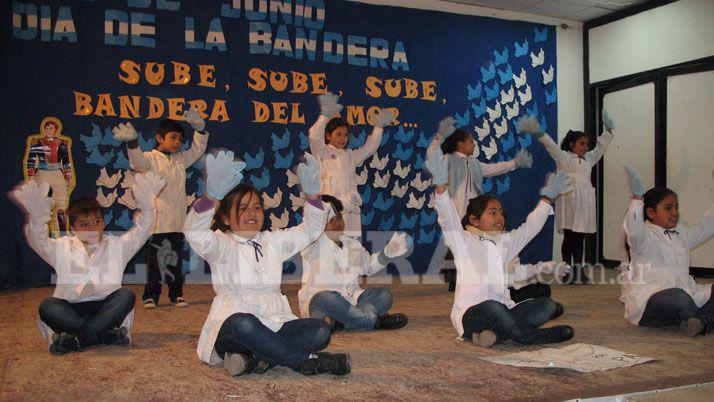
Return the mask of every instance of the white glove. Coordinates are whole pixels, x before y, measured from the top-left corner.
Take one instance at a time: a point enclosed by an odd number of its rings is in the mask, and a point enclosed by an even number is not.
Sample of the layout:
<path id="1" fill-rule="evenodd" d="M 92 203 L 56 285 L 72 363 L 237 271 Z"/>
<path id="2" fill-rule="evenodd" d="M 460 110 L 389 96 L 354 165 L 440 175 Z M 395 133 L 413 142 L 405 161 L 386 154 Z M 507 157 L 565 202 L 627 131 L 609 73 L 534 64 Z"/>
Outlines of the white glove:
<path id="1" fill-rule="evenodd" d="M 545 185 L 540 191 L 540 195 L 555 200 L 559 194 L 562 194 L 567 192 L 572 191 L 572 183 L 569 177 L 562 171 L 559 171 L 555 174 L 549 174 Z"/>
<path id="2" fill-rule="evenodd" d="M 155 209 L 155 199 L 166 183 L 164 179 L 158 174 L 150 171 L 142 174 L 136 174 L 134 177 L 135 183 L 131 186 L 133 196 L 138 208 L 143 211 Z"/>
<path id="3" fill-rule="evenodd" d="M 606 130 L 611 132 L 615 127 L 611 117 L 606 109 L 602 109 L 602 116 L 603 126 L 604 126 Z"/>
<path id="4" fill-rule="evenodd" d="M 520 120 L 519 124 L 519 128 L 521 132 L 532 134 L 538 138 L 542 137 L 545 133 L 541 131 L 540 121 L 534 116 L 529 116 Z"/>
<path id="5" fill-rule="evenodd" d="M 308 195 L 315 195 L 320 193 L 321 185 L 321 179 L 322 171 L 321 164 L 311 153 L 306 153 L 305 156 L 306 162 L 298 164 L 297 173 L 299 177 L 303 192 Z"/>
<path id="6" fill-rule="evenodd" d="M 207 154 L 205 163 L 207 178 L 206 190 L 209 196 L 215 199 L 220 200 L 242 180 L 243 176 L 242 172 L 247 163 L 240 161 L 234 161 L 234 153 L 231 151 L 220 151 L 217 155 Z"/>
<path id="7" fill-rule="evenodd" d="M 628 182 L 631 189 L 631 193 L 635 196 L 639 196 L 639 197 L 643 196 L 645 192 L 643 183 L 640 174 L 636 170 L 626 164 L 624 167 L 628 176 Z"/>
<path id="8" fill-rule="evenodd" d="M 201 132 L 205 129 L 205 121 L 200 115 L 199 110 L 195 107 L 193 107 L 189 110 L 184 112 L 183 116 L 184 120 L 192 126 L 196 131 Z"/>
<path id="9" fill-rule="evenodd" d="M 442 142 L 454 133 L 456 129 L 455 125 L 456 121 L 454 117 L 450 116 L 443 119 L 439 122 L 437 133 L 441 139 Z"/>
<path id="10" fill-rule="evenodd" d="M 383 128 L 393 122 L 395 118 L 394 114 L 391 110 L 385 109 L 380 109 L 372 118 L 373 126 L 376 127 Z"/>
<path id="11" fill-rule="evenodd" d="M 128 142 L 136 139 L 138 134 L 130 122 L 126 123 L 121 123 L 117 126 L 112 129 L 113 135 L 114 140 L 122 142 Z"/>
<path id="12" fill-rule="evenodd" d="M 548 275 L 549 274 L 556 274 L 560 275 L 569 273 L 572 271 L 572 267 L 568 264 L 564 262 L 546 261 L 548 262 L 540 262 L 537 264 L 537 268 L 540 273 Z"/>
<path id="13" fill-rule="evenodd" d="M 437 185 L 442 185 L 448 183 L 448 164 L 440 147 L 432 151 L 427 153 L 427 156 L 425 164 L 427 168 L 432 175 L 432 184 Z"/>
<path id="14" fill-rule="evenodd" d="M 525 149 L 521 149 L 518 153 L 513 160 L 516 164 L 517 168 L 532 168 L 533 159 L 532 155 Z"/>
<path id="15" fill-rule="evenodd" d="M 393 259 L 405 255 L 409 250 L 414 241 L 406 233 L 402 232 L 403 233 L 394 233 L 392 237 L 389 241 L 385 247 L 383 252 L 386 257 Z"/>
<path id="16" fill-rule="evenodd" d="M 328 93 L 319 95 L 318 100 L 321 114 L 329 119 L 330 119 L 339 113 L 343 109 L 343 105 L 339 104 L 339 96 L 333 93 L 329 92 Z"/>
<path id="17" fill-rule="evenodd" d="M 50 187 L 49 183 L 43 183 L 39 185 L 36 180 L 31 180 L 21 186 L 12 193 L 16 201 L 24 208 L 26 213 L 30 215 L 30 219 L 36 222 L 40 222 L 44 223 L 48 220 L 51 213 L 52 205 L 52 199 L 48 195 Z"/>

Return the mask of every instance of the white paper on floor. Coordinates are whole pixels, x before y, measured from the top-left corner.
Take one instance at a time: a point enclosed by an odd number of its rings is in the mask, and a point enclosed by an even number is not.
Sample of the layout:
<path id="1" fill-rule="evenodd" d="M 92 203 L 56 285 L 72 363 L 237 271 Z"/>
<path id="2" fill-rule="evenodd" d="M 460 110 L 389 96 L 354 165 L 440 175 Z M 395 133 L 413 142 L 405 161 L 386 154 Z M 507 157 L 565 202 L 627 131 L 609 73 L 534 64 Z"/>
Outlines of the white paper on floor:
<path id="1" fill-rule="evenodd" d="M 631 366 L 657 360 L 653 358 L 645 357 L 600 346 L 581 343 L 577 343 L 561 348 L 546 348 L 534 351 L 528 351 L 498 356 L 480 357 L 483 360 L 499 364 L 523 367 L 546 368 L 565 368 L 583 372 L 591 372 Z"/>

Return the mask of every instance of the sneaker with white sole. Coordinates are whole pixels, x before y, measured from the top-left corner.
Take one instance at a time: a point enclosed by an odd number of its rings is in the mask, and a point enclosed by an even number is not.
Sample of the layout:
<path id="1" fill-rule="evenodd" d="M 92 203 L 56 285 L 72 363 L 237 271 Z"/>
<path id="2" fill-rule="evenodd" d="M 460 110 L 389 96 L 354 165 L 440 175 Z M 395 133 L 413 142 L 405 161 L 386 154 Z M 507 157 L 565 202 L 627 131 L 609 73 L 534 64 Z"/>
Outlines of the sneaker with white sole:
<path id="1" fill-rule="evenodd" d="M 182 297 L 177 297 L 176 300 L 172 301 L 172 304 L 177 307 L 187 307 L 190 305 L 188 301 Z"/>
<path id="2" fill-rule="evenodd" d="M 225 353 L 224 357 L 223 366 L 226 371 L 232 376 L 237 376 L 249 373 L 251 369 L 254 364 L 254 358 L 250 355 L 246 353 Z"/>
<path id="3" fill-rule="evenodd" d="M 156 309 L 157 307 L 157 306 L 156 302 L 152 299 L 147 299 L 142 302 L 144 309 Z"/>
<path id="4" fill-rule="evenodd" d="M 696 317 L 692 317 L 687 320 L 681 322 L 680 328 L 683 334 L 689 337 L 693 337 L 698 335 L 704 333 L 705 327 L 704 323 L 700 319 Z"/>
<path id="5" fill-rule="evenodd" d="M 485 348 L 489 348 L 493 346 L 498 341 L 496 333 L 491 330 L 483 330 L 473 337 L 473 342 L 477 345 Z"/>

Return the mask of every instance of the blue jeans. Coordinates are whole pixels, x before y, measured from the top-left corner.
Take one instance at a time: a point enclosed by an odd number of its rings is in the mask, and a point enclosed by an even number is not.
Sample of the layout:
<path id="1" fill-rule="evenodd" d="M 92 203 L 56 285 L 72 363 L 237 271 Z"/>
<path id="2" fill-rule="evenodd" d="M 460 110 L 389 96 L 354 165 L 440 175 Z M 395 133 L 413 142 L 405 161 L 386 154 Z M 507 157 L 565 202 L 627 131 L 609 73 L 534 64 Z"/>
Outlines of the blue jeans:
<path id="1" fill-rule="evenodd" d="M 42 321 L 46 324 L 56 333 L 68 333 L 78 337 L 83 346 L 88 346 L 105 342 L 106 332 L 120 326 L 126 317 L 134 307 L 135 297 L 133 292 L 125 288 L 119 288 L 102 300 L 72 303 L 66 300 L 53 297 L 46 298 L 39 307 L 39 314 Z"/>
<path id="2" fill-rule="evenodd" d="M 282 365 L 297 370 L 300 364 L 309 358 L 310 353 L 314 353 L 327 347 L 330 341 L 331 329 L 324 321 L 312 319 L 298 319 L 286 322 L 276 333 L 267 327 L 254 315 L 246 313 L 235 313 L 225 320 L 220 329 L 214 346 L 218 355 L 223 358 L 225 353 L 252 353 L 257 357 L 273 365 Z"/>
<path id="3" fill-rule="evenodd" d="M 557 308 L 555 303 L 550 297 L 540 297 L 522 302 L 510 309 L 502 303 L 492 300 L 487 300 L 469 308 L 462 317 L 462 322 L 464 329 L 463 339 L 472 339 L 473 334 L 486 330 L 491 330 L 495 332 L 499 341 L 510 339 L 522 344 L 537 344 L 543 342 L 543 333 L 538 328 L 548 321 Z"/>
<path id="4" fill-rule="evenodd" d="M 354 306 L 339 293 L 335 291 L 323 291 L 319 292 L 313 296 L 310 302 L 309 309 L 310 317 L 318 319 L 323 319 L 328 316 L 341 323 L 345 326 L 345 329 L 362 330 L 371 330 L 375 328 L 377 317 L 386 313 L 392 307 L 392 294 L 387 288 L 371 288 L 365 290 L 358 298 L 357 302 Z"/>
<path id="5" fill-rule="evenodd" d="M 713 287 L 713 293 L 708 302 L 700 308 L 697 307 L 692 297 L 683 290 L 678 288 L 671 288 L 659 291 L 650 296 L 640 321 L 639 325 L 650 327 L 661 327 L 665 326 L 678 325 L 689 318 L 696 317 L 703 321 L 707 330 L 711 329 L 714 322 L 714 285 Z"/>

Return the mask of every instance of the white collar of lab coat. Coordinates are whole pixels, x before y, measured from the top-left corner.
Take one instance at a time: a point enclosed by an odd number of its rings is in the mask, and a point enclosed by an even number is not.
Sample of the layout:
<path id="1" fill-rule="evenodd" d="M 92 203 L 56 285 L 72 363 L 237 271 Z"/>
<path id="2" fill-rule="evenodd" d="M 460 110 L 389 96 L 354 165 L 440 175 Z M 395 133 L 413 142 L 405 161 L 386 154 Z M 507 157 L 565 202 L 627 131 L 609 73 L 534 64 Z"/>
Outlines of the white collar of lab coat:
<path id="1" fill-rule="evenodd" d="M 661 237 L 668 238 L 670 237 L 665 234 L 665 231 L 669 230 L 672 231 L 677 231 L 678 233 L 682 233 L 679 229 L 679 225 L 678 225 L 671 229 L 666 229 L 658 225 L 654 224 L 651 221 L 647 220 L 645 222 L 645 226 L 658 233 Z"/>
<path id="2" fill-rule="evenodd" d="M 452 153 L 461 158 L 468 158 L 468 156 L 467 155 L 462 153 L 458 151 L 455 151 Z"/>
<path id="3" fill-rule="evenodd" d="M 500 240 L 500 235 L 493 235 L 482 230 L 476 227 L 471 225 L 467 225 L 466 227 L 466 231 L 474 235 L 497 244 Z"/>

